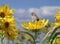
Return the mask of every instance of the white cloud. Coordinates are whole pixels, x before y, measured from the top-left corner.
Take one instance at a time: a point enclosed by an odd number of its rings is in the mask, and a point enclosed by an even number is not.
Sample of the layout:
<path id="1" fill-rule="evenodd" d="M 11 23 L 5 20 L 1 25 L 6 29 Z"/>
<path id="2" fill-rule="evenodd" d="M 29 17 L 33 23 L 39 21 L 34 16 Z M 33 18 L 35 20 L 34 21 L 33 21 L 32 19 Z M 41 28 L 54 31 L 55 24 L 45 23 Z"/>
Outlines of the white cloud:
<path id="1" fill-rule="evenodd" d="M 33 12 L 34 12 L 38 15 L 46 16 L 51 15 L 53 15 L 56 11 L 59 7 L 60 9 L 60 7 L 54 6 L 42 6 L 44 7 L 36 8 L 30 8 L 26 10 L 27 9 L 20 9 L 22 8 L 18 9 L 14 9 L 17 11 L 14 11 L 18 14 L 29 14 L 27 13 L 31 14 Z"/>
<path id="2" fill-rule="evenodd" d="M 26 10 L 24 9 L 20 9 L 22 8 L 18 9 L 15 9 L 15 12 L 18 14 L 24 14 Z"/>
<path id="3" fill-rule="evenodd" d="M 29 8 L 28 11 L 30 13 L 34 12 L 37 13 L 39 12 L 39 9 L 37 8 Z"/>
<path id="4" fill-rule="evenodd" d="M 35 12 L 37 15 L 37 16 L 42 18 L 43 17 L 50 16 L 51 15 L 55 15 L 55 14 L 58 9 L 59 7 L 60 9 L 60 7 L 56 6 L 42 6 L 44 7 L 36 8 L 23 9 L 19 8 L 21 9 L 15 9 L 15 13 L 16 13 L 15 17 L 18 17 L 16 18 L 20 20 L 20 18 L 24 19 L 29 18 L 31 17 L 30 13 L 31 15 L 31 12 Z"/>
<path id="5" fill-rule="evenodd" d="M 54 14 L 59 7 L 53 6 L 44 6 L 46 7 L 41 7 L 40 10 L 41 10 L 41 14 L 46 15 L 44 16 L 49 15 L 50 15 Z"/>

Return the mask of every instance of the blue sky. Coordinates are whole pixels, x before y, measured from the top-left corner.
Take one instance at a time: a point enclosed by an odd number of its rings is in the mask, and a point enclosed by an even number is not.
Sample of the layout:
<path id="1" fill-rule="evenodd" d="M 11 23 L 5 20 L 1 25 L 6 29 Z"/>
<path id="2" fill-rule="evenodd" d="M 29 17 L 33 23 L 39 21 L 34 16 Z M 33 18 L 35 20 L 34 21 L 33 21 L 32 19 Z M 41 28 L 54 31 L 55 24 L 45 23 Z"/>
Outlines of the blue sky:
<path id="1" fill-rule="evenodd" d="M 9 8 L 13 8 L 15 10 L 14 15 L 16 21 L 18 25 L 18 28 L 21 28 L 19 26 L 20 24 L 19 23 L 23 21 L 29 21 L 31 18 L 31 12 L 35 12 L 37 15 L 38 16 L 40 17 L 38 18 L 44 18 L 42 19 L 46 18 L 44 19 L 49 19 L 51 23 L 52 22 L 54 21 L 54 16 L 56 13 L 58 9 L 59 7 L 60 9 L 60 0 L 0 0 L 0 6 L 3 4 L 7 5 L 7 4 L 11 7 Z M 51 21 L 51 19 L 52 19 L 52 20 Z"/>
<path id="2" fill-rule="evenodd" d="M 11 7 L 16 8 L 25 8 L 25 9 L 33 7 L 36 8 L 38 8 L 42 6 L 60 6 L 60 0 L 0 0 L 0 6 L 3 2 L 5 4 L 9 4 Z"/>

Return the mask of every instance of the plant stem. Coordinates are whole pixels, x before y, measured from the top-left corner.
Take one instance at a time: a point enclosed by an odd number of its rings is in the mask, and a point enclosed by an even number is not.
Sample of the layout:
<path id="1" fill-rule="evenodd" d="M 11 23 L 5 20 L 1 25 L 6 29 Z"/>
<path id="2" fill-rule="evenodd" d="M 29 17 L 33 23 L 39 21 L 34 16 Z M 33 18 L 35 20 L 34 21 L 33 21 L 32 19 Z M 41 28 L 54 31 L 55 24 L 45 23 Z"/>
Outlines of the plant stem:
<path id="1" fill-rule="evenodd" d="M 35 30 L 35 41 L 37 37 L 37 32 Z"/>

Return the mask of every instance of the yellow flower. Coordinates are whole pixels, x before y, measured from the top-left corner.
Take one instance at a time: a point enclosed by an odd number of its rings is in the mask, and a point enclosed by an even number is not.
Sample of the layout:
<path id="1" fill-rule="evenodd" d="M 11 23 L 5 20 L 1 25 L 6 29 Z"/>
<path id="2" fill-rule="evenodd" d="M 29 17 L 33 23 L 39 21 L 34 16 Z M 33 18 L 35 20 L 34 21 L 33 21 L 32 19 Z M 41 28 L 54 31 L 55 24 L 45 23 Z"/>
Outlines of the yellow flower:
<path id="1" fill-rule="evenodd" d="M 15 23 L 13 15 L 12 17 L 8 17 L 3 20 L 2 23 L 2 28 L 5 30 L 14 29 L 15 27 Z"/>
<path id="2" fill-rule="evenodd" d="M 54 27 L 56 27 L 60 26 L 60 8 L 55 16 L 56 22 L 54 23 Z"/>
<path id="3" fill-rule="evenodd" d="M 1 22 L 0 20 L 1 27 L 0 25 L 0 33 L 2 33 L 6 31 L 11 30 L 16 28 L 15 25 L 14 17 L 13 16 L 11 17 L 5 17 L 4 19 L 0 18 Z"/>
<path id="4" fill-rule="evenodd" d="M 45 23 L 45 20 L 38 20 L 40 21 L 31 22 L 31 21 L 27 23 L 26 22 L 22 22 L 21 26 L 22 24 L 22 28 L 23 27 L 28 30 L 37 31 L 44 27 L 46 24 L 47 26 L 48 21 L 47 19 Z"/>
<path id="5" fill-rule="evenodd" d="M 4 36 L 9 40 L 15 39 L 17 36 L 17 34 L 15 24 L 14 17 L 12 16 L 13 17 L 8 17 L 3 19 L 2 24 L 2 29 L 5 31 Z"/>
<path id="6" fill-rule="evenodd" d="M 56 22 L 59 22 L 60 24 L 60 14 L 56 14 L 58 15 L 55 15 Z"/>
<path id="7" fill-rule="evenodd" d="M 13 10 L 9 10 L 9 6 L 8 5 L 4 5 L 4 3 L 0 9 L 0 17 L 3 18 L 7 16 L 8 16 L 12 15 L 14 11 Z"/>

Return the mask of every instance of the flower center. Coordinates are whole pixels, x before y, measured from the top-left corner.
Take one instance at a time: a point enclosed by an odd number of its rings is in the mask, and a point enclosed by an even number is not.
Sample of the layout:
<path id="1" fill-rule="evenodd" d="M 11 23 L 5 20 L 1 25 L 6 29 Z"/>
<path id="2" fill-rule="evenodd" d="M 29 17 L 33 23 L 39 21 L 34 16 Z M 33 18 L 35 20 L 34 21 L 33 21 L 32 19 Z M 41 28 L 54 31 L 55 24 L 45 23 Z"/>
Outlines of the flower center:
<path id="1" fill-rule="evenodd" d="M 9 22 L 5 22 L 5 28 L 8 28 L 9 26 Z"/>
<path id="2" fill-rule="evenodd" d="M 0 15 L 0 17 L 4 18 L 5 17 L 5 13 L 3 12 L 1 12 Z"/>

